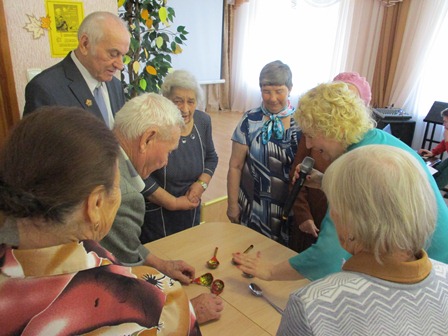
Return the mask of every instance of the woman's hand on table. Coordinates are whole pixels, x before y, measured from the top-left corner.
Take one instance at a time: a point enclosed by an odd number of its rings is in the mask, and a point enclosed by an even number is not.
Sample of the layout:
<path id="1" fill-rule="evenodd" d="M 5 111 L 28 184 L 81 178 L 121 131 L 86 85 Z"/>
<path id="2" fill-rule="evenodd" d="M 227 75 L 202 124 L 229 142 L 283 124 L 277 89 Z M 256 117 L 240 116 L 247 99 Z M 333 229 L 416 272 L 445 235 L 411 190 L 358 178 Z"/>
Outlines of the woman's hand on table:
<path id="1" fill-rule="evenodd" d="M 223 310 L 224 306 L 223 300 L 218 296 L 214 294 L 208 293 L 203 293 L 196 297 L 191 300 L 196 316 L 197 322 L 200 324 L 210 321 L 219 319 L 221 316 L 221 311 Z"/>
<path id="2" fill-rule="evenodd" d="M 274 267 L 274 264 L 263 260 L 260 251 L 258 251 L 255 256 L 252 254 L 247 254 L 239 252 L 232 254 L 234 262 L 238 265 L 236 267 L 245 273 L 252 275 L 263 280 L 271 280 L 272 276 L 272 272 Z"/>

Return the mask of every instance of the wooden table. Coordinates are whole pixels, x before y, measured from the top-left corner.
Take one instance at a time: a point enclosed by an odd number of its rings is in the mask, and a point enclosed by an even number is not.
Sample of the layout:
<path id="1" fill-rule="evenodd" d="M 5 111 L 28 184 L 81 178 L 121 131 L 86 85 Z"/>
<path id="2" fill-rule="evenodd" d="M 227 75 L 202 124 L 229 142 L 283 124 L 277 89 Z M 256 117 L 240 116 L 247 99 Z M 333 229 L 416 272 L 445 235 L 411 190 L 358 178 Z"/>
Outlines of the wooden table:
<path id="1" fill-rule="evenodd" d="M 287 281 L 265 281 L 255 278 L 251 279 L 242 276 L 242 272 L 231 264 L 232 253 L 238 251 L 242 252 L 252 243 L 254 247 L 250 253 L 261 251 L 265 259 L 275 263 L 283 261 L 297 253 L 260 234 L 242 225 L 222 222 L 208 222 L 195 227 L 147 244 L 146 245 L 151 252 L 162 258 L 171 259 L 182 259 L 196 268 L 196 277 L 210 271 L 214 278 L 223 280 L 225 285 L 224 291 L 220 295 L 225 302 L 225 306 L 220 320 L 201 325 L 201 329 L 204 336 L 234 336 L 275 335 L 279 325 L 281 317 L 265 300 L 250 293 L 248 287 L 251 282 L 257 283 L 263 290 L 264 294 L 280 307 L 285 308 L 290 293 L 295 290 L 307 284 L 309 280 Z M 194 284 L 184 287 L 190 299 L 202 293 L 209 292 L 209 288 Z M 213 255 L 216 246 L 218 249 L 217 258 L 220 263 L 217 269 L 211 270 L 206 267 L 206 263 Z"/>

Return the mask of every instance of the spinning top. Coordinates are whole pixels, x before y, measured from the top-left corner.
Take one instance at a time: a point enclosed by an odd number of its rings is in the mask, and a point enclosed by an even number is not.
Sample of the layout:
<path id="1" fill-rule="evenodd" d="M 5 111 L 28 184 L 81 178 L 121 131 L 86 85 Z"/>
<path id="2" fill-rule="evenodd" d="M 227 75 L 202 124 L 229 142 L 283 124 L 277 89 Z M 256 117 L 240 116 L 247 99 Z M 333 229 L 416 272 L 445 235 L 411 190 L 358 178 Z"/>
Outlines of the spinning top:
<path id="1" fill-rule="evenodd" d="M 213 269 L 217 268 L 219 266 L 219 262 L 216 257 L 218 249 L 218 247 L 216 247 L 214 253 L 213 257 L 209 260 L 207 261 L 206 265 L 208 268 Z"/>
<path id="2" fill-rule="evenodd" d="M 207 287 L 211 285 L 213 281 L 213 275 L 210 273 L 206 273 L 202 275 L 201 276 L 194 279 L 193 282 L 194 283 Z"/>
<path id="3" fill-rule="evenodd" d="M 223 291 L 224 287 L 224 282 L 221 280 L 217 279 L 213 281 L 211 288 L 211 293 L 218 295 Z"/>

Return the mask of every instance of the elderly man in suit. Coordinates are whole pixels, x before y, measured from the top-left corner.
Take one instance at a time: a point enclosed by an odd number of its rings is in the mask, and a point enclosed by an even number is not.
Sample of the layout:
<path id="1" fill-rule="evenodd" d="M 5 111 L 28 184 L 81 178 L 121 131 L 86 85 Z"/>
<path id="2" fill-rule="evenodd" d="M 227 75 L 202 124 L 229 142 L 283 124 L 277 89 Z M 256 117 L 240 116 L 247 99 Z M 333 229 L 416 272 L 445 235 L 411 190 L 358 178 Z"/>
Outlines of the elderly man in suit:
<path id="1" fill-rule="evenodd" d="M 123 70 L 123 56 L 129 51 L 130 37 L 126 24 L 115 14 L 108 12 L 94 12 L 85 17 L 78 31 L 78 47 L 67 55 L 62 61 L 47 69 L 32 79 L 28 84 L 25 91 L 26 104 L 23 112 L 24 116 L 32 112 L 38 107 L 45 105 L 56 105 L 81 107 L 103 120 L 112 129 L 115 113 L 125 104 L 124 92 L 121 82 L 114 76 L 117 70 Z"/>

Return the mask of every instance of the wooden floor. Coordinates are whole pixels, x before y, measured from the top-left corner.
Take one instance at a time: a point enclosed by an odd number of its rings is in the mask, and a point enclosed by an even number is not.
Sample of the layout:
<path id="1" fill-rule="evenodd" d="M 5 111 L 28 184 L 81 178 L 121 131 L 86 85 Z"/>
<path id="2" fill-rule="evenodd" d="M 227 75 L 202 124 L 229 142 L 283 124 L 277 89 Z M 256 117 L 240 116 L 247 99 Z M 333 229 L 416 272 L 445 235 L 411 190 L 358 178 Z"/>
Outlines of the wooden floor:
<path id="1" fill-rule="evenodd" d="M 231 137 L 236 126 L 243 114 L 239 112 L 231 112 L 227 111 L 225 112 L 208 112 L 212 120 L 212 126 L 214 145 L 219 158 L 218 166 L 207 190 L 203 195 L 202 200 L 203 203 L 222 197 L 227 195 L 227 179 L 228 165 L 231 153 Z"/>

